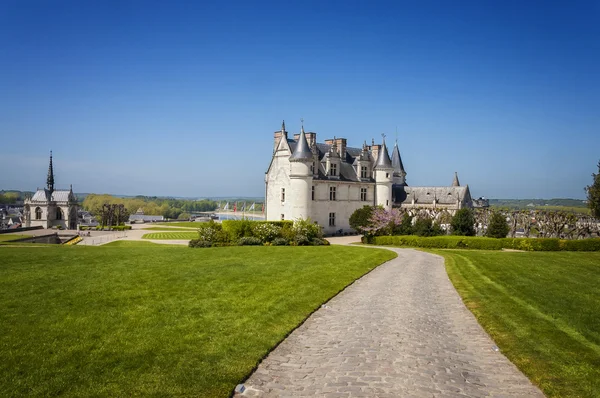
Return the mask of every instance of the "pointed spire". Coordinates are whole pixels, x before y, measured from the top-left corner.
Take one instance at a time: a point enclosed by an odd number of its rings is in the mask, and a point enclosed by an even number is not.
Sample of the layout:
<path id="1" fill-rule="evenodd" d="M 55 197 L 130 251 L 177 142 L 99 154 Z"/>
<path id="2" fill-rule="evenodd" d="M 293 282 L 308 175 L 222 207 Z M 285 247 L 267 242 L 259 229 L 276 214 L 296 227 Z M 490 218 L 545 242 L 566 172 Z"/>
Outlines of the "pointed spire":
<path id="1" fill-rule="evenodd" d="M 392 155 L 392 165 L 394 169 L 394 173 L 396 174 L 406 173 L 404 169 L 399 150 L 398 145 L 396 140 L 393 150 Z"/>
<path id="2" fill-rule="evenodd" d="M 303 126 L 303 119 L 301 119 L 302 123 L 300 136 L 297 142 L 295 150 L 291 156 L 289 161 L 303 161 L 308 160 L 313 161 L 313 154 L 308 144 Z"/>
<path id="3" fill-rule="evenodd" d="M 286 129 L 285 131 L 285 122 L 283 119 L 282 123 L 282 127 L 281 132 L 284 133 L 285 133 Z"/>
<path id="4" fill-rule="evenodd" d="M 392 169 L 392 165 L 391 160 L 388 153 L 385 141 L 385 134 L 382 134 L 383 140 L 382 146 L 380 150 L 379 149 L 378 157 L 376 162 L 375 169 Z"/>
<path id="5" fill-rule="evenodd" d="M 47 180 L 47 189 L 51 192 L 55 191 L 54 190 L 54 179 L 53 170 L 52 155 L 52 151 L 50 151 L 50 158 L 48 171 Z"/>
<path id="6" fill-rule="evenodd" d="M 456 171 L 454 177 L 452 184 L 452 186 L 456 186 L 456 187 L 460 186 L 460 185 L 459 181 L 458 176 Z"/>

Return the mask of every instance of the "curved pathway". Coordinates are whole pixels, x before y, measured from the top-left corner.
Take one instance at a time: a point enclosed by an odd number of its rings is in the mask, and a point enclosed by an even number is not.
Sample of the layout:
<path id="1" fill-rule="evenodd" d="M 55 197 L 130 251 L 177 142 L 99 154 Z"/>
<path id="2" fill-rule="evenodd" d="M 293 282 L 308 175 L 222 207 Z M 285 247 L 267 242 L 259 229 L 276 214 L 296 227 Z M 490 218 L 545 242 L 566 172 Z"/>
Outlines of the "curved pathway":
<path id="1" fill-rule="evenodd" d="M 237 396 L 291 397 L 296 396 L 345 397 L 543 397 L 542 393 L 510 362 L 496 349 L 494 343 L 464 305 L 448 278 L 441 257 L 409 249 L 392 249 L 398 253 L 398 257 L 379 267 L 350 286 L 310 317 L 272 352 L 244 384 L 245 391 Z"/>

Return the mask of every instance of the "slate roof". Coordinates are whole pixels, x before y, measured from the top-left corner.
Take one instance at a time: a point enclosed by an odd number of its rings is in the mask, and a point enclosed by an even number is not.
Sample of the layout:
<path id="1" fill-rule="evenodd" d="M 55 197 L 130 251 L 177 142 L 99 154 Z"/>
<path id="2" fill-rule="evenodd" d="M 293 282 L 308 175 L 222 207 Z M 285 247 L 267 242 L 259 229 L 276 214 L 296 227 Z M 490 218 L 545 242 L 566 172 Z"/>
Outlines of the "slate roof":
<path id="1" fill-rule="evenodd" d="M 353 166 L 355 159 L 360 156 L 363 149 L 351 147 L 346 147 L 346 156 L 341 158 L 341 162 L 339 176 L 339 181 L 356 181 L 354 182 L 362 181 L 357 174 Z M 323 143 L 316 143 L 319 161 L 318 168 L 317 179 L 328 179 L 325 172 L 325 165 L 324 167 L 325 156 L 331 149 L 332 145 Z M 295 140 L 288 138 L 288 143 L 292 152 L 295 153 L 298 144 Z M 372 178 L 370 182 L 374 181 Z"/>
<path id="2" fill-rule="evenodd" d="M 73 197 L 70 197 L 71 191 L 67 190 L 54 190 L 50 195 L 50 191 L 46 189 L 38 189 L 31 199 L 32 202 L 44 202 L 49 201 L 64 202 L 73 201 L 77 200 Z"/>
<path id="3" fill-rule="evenodd" d="M 399 204 L 404 203 L 411 204 L 414 197 L 415 201 L 415 205 L 422 204 L 433 204 L 434 199 L 437 199 L 437 204 L 448 205 L 456 204 L 458 199 L 462 202 L 471 202 L 471 198 L 468 186 L 430 187 L 418 187 L 400 186 L 396 185 L 393 188 L 394 203 Z"/>
<path id="4" fill-rule="evenodd" d="M 303 127 L 301 133 L 295 148 L 290 158 L 291 161 L 307 160 L 311 160 L 313 158 L 313 154 L 310 148 L 306 139 L 305 133 Z"/>
<path id="5" fill-rule="evenodd" d="M 387 169 L 387 168 L 391 169 L 392 167 L 392 163 L 387 150 L 387 147 L 384 140 L 382 145 L 379 151 L 378 156 L 376 163 L 374 167 L 376 169 Z"/>
<path id="6" fill-rule="evenodd" d="M 398 146 L 396 141 L 392 153 L 392 166 L 394 170 L 394 174 L 395 173 L 405 172 L 404 168 L 399 151 L 399 150 Z"/>

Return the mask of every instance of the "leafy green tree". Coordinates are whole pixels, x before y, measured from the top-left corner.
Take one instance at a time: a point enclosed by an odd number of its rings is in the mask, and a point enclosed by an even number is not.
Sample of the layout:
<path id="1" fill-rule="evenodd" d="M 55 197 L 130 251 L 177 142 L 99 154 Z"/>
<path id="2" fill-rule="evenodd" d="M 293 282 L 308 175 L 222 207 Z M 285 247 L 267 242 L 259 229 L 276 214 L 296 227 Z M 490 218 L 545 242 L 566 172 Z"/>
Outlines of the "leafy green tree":
<path id="1" fill-rule="evenodd" d="M 354 211 L 352 215 L 350 216 L 349 223 L 352 228 L 360 233 L 365 233 L 364 228 L 369 226 L 371 217 L 373 212 L 373 206 L 366 205 Z"/>
<path id="2" fill-rule="evenodd" d="M 587 195 L 588 205 L 591 210 L 592 216 L 596 218 L 600 218 L 600 160 L 598 163 L 598 174 L 594 173 L 592 175 L 593 179 L 593 183 L 585 188 Z"/>
<path id="3" fill-rule="evenodd" d="M 433 222 L 431 218 L 428 217 L 424 218 L 418 218 L 413 227 L 413 234 L 424 237 L 435 236 L 443 234 L 443 231 L 440 226 Z"/>
<path id="4" fill-rule="evenodd" d="M 486 234 L 486 236 L 494 238 L 505 238 L 510 230 L 506 217 L 499 212 L 494 212 L 490 218 Z"/>
<path id="5" fill-rule="evenodd" d="M 412 222 L 413 218 L 410 214 L 406 213 L 402 216 L 402 220 L 401 224 L 396 227 L 393 231 L 394 235 L 409 235 L 413 234 L 413 227 Z"/>
<path id="6" fill-rule="evenodd" d="M 475 236 L 475 232 L 476 232 L 474 227 L 475 223 L 475 218 L 472 210 L 468 208 L 465 208 L 458 210 L 452 219 L 451 223 L 452 235 L 469 236 Z"/>

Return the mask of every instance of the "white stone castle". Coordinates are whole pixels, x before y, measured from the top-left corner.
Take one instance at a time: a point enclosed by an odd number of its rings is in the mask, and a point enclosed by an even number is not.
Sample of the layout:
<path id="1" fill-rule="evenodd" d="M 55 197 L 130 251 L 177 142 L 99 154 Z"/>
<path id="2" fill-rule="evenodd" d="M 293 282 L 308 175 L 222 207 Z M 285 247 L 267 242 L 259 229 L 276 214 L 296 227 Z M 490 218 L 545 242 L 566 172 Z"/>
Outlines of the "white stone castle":
<path id="1" fill-rule="evenodd" d="M 348 147 L 346 138 L 327 139 L 324 143 L 317 143 L 316 132 L 305 133 L 303 124 L 300 133 L 289 139 L 284 122 L 280 131 L 275 132 L 273 156 L 265 177 L 266 203 L 265 213 L 267 220 L 291 220 L 309 218 L 322 226 L 325 233 L 350 232 L 349 218 L 355 210 L 366 205 L 379 205 L 389 210 L 393 207 L 410 208 L 428 208 L 445 209 L 452 213 L 463 207 L 472 207 L 473 203 L 468 186 L 460 186 L 456 172 L 452 185 L 445 187 L 409 187 L 406 183 L 406 174 L 396 142 L 390 159 L 384 136 L 381 146 L 373 143 L 369 146 L 365 142 L 361 148 Z"/>
<path id="2" fill-rule="evenodd" d="M 54 190 L 54 178 L 52 158 L 52 153 L 51 151 L 47 179 L 47 187 L 44 189 L 37 189 L 33 196 L 25 199 L 24 204 L 24 221 L 26 227 L 42 226 L 44 228 L 60 227 L 64 229 L 77 229 L 77 216 L 78 204 L 71 185 L 70 190 Z"/>

